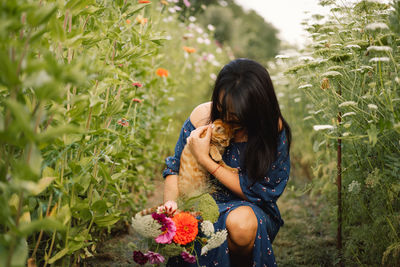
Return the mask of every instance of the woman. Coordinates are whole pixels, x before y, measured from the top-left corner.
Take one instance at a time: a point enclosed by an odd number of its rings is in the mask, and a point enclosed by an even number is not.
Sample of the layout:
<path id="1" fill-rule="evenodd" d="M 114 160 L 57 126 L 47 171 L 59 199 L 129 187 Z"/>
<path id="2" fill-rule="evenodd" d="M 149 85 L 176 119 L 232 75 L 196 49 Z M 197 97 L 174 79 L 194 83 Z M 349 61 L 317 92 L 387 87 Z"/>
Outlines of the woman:
<path id="1" fill-rule="evenodd" d="M 213 195 L 219 207 L 220 215 L 218 220 L 214 225 L 216 230 L 228 229 L 228 240 L 218 248 L 211 250 L 204 256 L 200 256 L 200 266 L 260 266 L 276 266 L 275 260 L 271 245 L 279 229 L 283 224 L 276 202 L 286 186 L 289 177 L 290 167 L 290 158 L 289 154 L 291 138 L 291 132 L 289 126 L 282 116 L 270 77 L 266 69 L 257 62 L 247 59 L 236 59 L 224 66 L 216 79 L 211 102 L 202 104 L 195 108 L 183 126 L 175 150 L 175 155 L 166 159 L 167 168 L 162 172 L 165 178 L 164 201 L 176 200 L 178 193 L 177 183 L 180 157 L 183 147 L 187 144 L 198 161 L 203 166 L 213 175 L 212 179 L 216 179 L 218 190 Z M 211 132 L 210 124 L 217 118 L 240 127 L 230 145 L 225 151 L 223 159 L 229 166 L 239 168 L 239 173 L 234 173 L 214 162 L 209 155 L 209 147 Z M 169 261 L 169 266 L 191 266 L 177 258 Z M 200 139 L 200 133 L 207 131 L 204 137 Z"/>

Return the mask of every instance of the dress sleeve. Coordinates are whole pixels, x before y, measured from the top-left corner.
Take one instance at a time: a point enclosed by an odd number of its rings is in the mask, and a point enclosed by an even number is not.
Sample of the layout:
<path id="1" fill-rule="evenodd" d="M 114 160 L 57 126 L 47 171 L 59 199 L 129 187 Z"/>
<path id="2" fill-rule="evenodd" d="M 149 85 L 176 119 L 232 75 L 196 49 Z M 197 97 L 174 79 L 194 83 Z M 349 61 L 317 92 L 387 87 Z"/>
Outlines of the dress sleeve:
<path id="1" fill-rule="evenodd" d="M 192 130 L 196 129 L 190 121 L 190 118 L 187 118 L 183 125 L 177 142 L 175 148 L 175 154 L 172 156 L 170 156 L 165 159 L 166 167 L 163 171 L 162 175 L 163 175 L 164 178 L 169 175 L 177 175 L 179 172 L 180 164 L 180 160 L 181 154 L 183 149 L 186 144 L 186 140 L 189 136 Z"/>
<path id="2" fill-rule="evenodd" d="M 240 185 L 243 192 L 249 200 L 262 208 L 271 203 L 276 201 L 283 192 L 287 184 L 289 178 L 290 168 L 290 156 L 288 152 L 287 141 L 286 137 L 283 132 L 280 137 L 278 147 L 277 158 L 271 165 L 271 166 L 263 180 L 253 183 L 249 180 L 246 172 L 239 170 L 239 175 Z"/>

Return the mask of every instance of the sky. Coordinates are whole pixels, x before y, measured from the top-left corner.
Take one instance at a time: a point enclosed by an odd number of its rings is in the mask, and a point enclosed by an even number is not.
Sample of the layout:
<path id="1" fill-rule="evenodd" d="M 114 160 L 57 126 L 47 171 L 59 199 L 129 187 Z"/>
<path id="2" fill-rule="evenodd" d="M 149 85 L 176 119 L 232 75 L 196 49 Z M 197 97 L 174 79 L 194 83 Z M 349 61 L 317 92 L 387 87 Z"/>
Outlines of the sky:
<path id="1" fill-rule="evenodd" d="M 246 10 L 253 9 L 267 21 L 275 26 L 280 32 L 279 36 L 281 40 L 284 40 L 292 44 L 296 44 L 302 47 L 307 40 L 307 34 L 301 23 L 304 19 L 310 17 L 310 14 L 327 14 L 329 9 L 325 7 L 325 8 L 318 5 L 319 0 L 235 0 L 236 3 L 240 5 Z M 305 14 L 306 10 L 310 12 L 309 14 Z"/>

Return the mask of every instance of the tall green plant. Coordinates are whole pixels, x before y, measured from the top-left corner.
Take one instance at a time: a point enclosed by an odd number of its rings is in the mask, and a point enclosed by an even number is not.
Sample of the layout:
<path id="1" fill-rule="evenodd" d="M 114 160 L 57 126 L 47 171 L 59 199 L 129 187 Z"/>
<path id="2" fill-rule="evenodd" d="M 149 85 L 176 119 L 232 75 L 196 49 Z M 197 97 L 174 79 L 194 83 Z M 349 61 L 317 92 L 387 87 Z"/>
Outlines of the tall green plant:
<path id="1" fill-rule="evenodd" d="M 308 121 L 313 122 L 313 129 L 318 135 L 314 148 L 317 153 L 315 166 L 316 174 L 313 191 L 325 193 L 331 200 L 336 202 L 334 182 L 337 174 L 335 168 L 337 157 L 338 138 L 342 142 L 343 208 L 343 220 L 344 262 L 348 265 L 393 265 L 399 261 L 399 249 L 400 227 L 398 223 L 400 214 L 400 204 L 398 198 L 400 187 L 398 179 L 400 148 L 399 144 L 400 102 L 399 87 L 400 82 L 398 66 L 399 59 L 399 34 L 390 28 L 389 16 L 393 25 L 397 25 L 396 16 L 398 7 L 392 12 L 389 5 L 371 1 L 361 1 L 349 6 L 337 5 L 332 1 L 320 1 L 331 8 L 330 17 L 316 16 L 306 24 L 313 42 L 298 59 L 299 64 L 290 67 L 287 72 L 297 79 L 297 85 L 294 90 L 300 90 L 301 96 L 311 101 L 310 106 L 306 106 L 301 116 Z M 321 171 L 330 169 L 327 173 Z"/>

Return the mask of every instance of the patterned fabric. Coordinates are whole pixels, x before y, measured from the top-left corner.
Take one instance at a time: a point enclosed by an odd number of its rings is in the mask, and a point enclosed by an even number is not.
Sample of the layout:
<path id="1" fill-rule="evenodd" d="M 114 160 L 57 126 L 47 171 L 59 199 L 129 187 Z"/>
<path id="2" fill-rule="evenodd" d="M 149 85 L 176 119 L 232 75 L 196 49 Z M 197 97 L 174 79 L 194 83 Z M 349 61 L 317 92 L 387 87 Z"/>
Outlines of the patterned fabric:
<path id="1" fill-rule="evenodd" d="M 290 167 L 290 156 L 287 151 L 287 142 L 285 130 L 282 130 L 280 134 L 276 161 L 272 164 L 263 181 L 254 183 L 250 182 L 245 171 L 240 169 L 241 153 L 243 154 L 247 142 L 232 142 L 223 155 L 223 159 L 227 165 L 235 168 L 239 168 L 239 176 L 241 188 L 243 192 L 250 201 L 244 201 L 235 195 L 217 180 L 213 176 L 211 179 L 217 189 L 213 196 L 219 206 L 220 216 L 218 220 L 214 225 L 216 230 L 226 229 L 226 220 L 229 212 L 240 206 L 248 206 L 252 208 L 258 220 L 258 227 L 253 252 L 253 267 L 264 267 L 277 266 L 272 248 L 272 243 L 280 228 L 284 223 L 282 219 L 278 208 L 276 204 L 277 200 L 284 190 L 289 179 Z M 163 172 L 163 177 L 173 174 L 178 174 L 179 170 L 180 158 L 183 148 L 186 144 L 186 139 L 195 128 L 188 117 L 184 123 L 177 142 L 174 155 L 166 158 L 166 167 Z M 221 246 L 210 251 L 204 256 L 199 257 L 200 266 L 219 266 L 226 267 L 230 266 L 230 262 L 229 251 L 227 242 L 224 242 Z M 190 264 L 185 262 L 179 257 L 169 259 L 168 266 L 197 266 L 197 264 Z M 200 247 L 196 247 L 196 253 L 200 256 Z"/>

